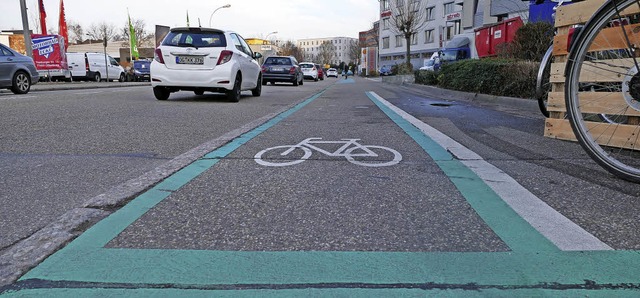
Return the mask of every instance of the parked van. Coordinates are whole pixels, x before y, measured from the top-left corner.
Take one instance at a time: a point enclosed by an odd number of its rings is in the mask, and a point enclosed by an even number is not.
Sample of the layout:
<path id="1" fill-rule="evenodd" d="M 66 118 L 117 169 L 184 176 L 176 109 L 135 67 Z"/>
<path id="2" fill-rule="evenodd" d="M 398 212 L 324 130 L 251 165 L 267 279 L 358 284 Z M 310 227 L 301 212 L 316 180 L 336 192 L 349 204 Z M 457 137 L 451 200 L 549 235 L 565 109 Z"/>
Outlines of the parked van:
<path id="1" fill-rule="evenodd" d="M 106 65 L 105 62 L 105 53 L 67 53 L 67 60 L 71 74 L 73 80 L 92 80 L 98 82 L 104 80 L 108 81 L 117 80 L 121 82 L 125 81 L 125 72 L 115 59 L 108 55 L 106 55 Z"/>

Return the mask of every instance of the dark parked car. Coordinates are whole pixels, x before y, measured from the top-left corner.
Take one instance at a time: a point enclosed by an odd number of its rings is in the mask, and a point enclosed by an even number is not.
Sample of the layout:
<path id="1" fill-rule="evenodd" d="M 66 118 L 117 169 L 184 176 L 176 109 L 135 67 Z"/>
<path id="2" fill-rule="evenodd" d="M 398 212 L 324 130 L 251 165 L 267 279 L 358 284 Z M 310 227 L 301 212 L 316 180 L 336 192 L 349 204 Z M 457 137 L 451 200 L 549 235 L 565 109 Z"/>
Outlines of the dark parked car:
<path id="1" fill-rule="evenodd" d="M 262 66 L 262 84 L 266 85 L 269 81 L 272 85 L 276 82 L 288 82 L 293 83 L 294 86 L 303 85 L 304 81 L 304 76 L 297 60 L 292 56 L 271 56 L 266 59 Z"/>
<path id="2" fill-rule="evenodd" d="M 133 66 L 131 76 L 131 81 L 150 81 L 150 67 L 151 61 L 149 60 L 136 60 L 133 62 Z"/>
<path id="3" fill-rule="evenodd" d="M 16 94 L 25 94 L 29 92 L 32 84 L 36 84 L 39 79 L 39 75 L 32 58 L 23 55 L 1 43 L 0 45 L 0 88 L 5 88 L 9 89 Z"/>

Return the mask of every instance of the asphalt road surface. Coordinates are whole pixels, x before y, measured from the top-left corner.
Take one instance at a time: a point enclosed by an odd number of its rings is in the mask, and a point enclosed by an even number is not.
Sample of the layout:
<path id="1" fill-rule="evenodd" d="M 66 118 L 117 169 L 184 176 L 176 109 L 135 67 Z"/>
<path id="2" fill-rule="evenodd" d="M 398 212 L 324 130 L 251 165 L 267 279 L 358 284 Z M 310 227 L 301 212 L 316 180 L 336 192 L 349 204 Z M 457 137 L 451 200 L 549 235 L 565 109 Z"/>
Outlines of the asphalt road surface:
<path id="1" fill-rule="evenodd" d="M 10 194 L 3 194 L 2 225 L 9 227 L 0 261 L 15 273 L 0 291 L 3 295 L 50 296 L 142 295 L 151 296 L 271 295 L 304 296 L 637 296 L 640 280 L 638 197 L 640 186 L 616 179 L 593 163 L 576 144 L 542 137 L 544 121 L 532 101 L 475 97 L 413 86 L 404 87 L 358 78 L 306 82 L 304 86 L 266 86 L 261 97 L 245 96 L 238 104 L 224 102 L 223 96 L 177 93 L 168 102 L 155 101 L 148 87 L 79 91 L 33 92 L 34 97 L 17 99 L 1 94 L 3 127 L 15 127 L 2 133 L 3 176 Z M 40 246 L 51 242 L 50 257 Z M 23 260 L 29 256 L 39 260 L 32 264 Z"/>

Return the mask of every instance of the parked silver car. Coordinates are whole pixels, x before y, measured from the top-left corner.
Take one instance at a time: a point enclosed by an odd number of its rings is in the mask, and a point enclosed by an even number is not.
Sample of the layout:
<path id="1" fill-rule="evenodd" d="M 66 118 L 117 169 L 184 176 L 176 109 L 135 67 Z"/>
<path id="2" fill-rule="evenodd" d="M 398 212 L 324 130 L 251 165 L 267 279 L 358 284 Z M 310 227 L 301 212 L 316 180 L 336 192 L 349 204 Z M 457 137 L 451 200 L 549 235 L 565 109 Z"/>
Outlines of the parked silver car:
<path id="1" fill-rule="evenodd" d="M 32 84 L 36 84 L 39 79 L 39 75 L 34 63 L 33 59 L 27 56 L 23 55 L 3 44 L 0 44 L 0 88 L 10 89 L 14 94 L 25 94 L 29 92 Z"/>

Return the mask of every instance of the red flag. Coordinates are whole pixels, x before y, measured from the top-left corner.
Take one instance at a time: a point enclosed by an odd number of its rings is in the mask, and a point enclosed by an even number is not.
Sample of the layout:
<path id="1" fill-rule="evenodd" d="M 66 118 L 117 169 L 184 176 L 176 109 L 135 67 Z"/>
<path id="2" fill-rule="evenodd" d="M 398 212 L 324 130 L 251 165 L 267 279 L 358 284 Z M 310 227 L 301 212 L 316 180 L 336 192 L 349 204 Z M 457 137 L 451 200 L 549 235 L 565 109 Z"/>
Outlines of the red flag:
<path id="1" fill-rule="evenodd" d="M 60 0 L 60 5 L 59 26 L 59 35 L 60 35 L 64 38 L 65 52 L 68 48 L 68 39 L 69 41 L 67 26 L 65 16 L 63 0 Z"/>
<path id="2" fill-rule="evenodd" d="M 46 14 L 43 2 L 43 0 L 38 0 L 39 4 L 40 23 L 41 29 L 42 34 L 44 35 L 48 34 L 46 32 Z"/>

